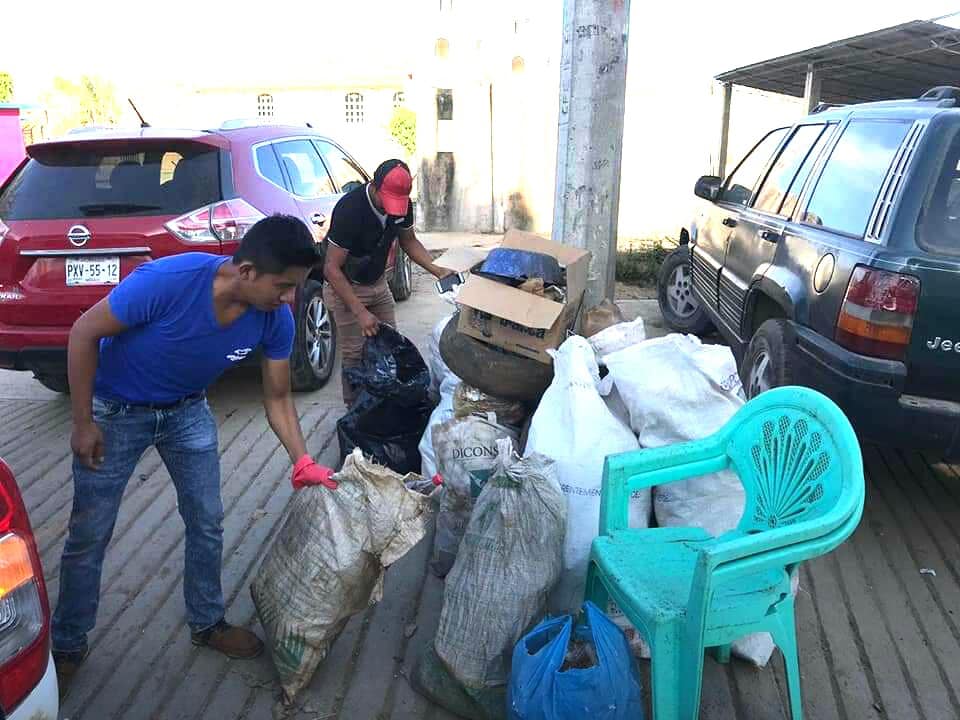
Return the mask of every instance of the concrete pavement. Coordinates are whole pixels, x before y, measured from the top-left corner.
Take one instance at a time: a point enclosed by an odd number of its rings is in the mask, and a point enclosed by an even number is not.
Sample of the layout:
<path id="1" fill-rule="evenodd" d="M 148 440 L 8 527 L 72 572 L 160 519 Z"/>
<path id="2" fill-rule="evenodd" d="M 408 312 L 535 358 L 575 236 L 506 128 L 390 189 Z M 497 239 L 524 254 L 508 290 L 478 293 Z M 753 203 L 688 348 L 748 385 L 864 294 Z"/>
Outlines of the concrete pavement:
<path id="1" fill-rule="evenodd" d="M 856 536 L 833 554 L 804 566 L 797 606 L 806 717 L 814 720 L 943 720 L 960 717 L 960 469 L 927 456 L 888 448 L 866 447 L 868 505 Z M 130 482 L 104 569 L 102 603 L 90 654 L 63 708 L 62 717 L 76 720 L 270 719 L 277 688 L 269 658 L 235 662 L 191 646 L 184 622 L 182 583 L 183 531 L 171 482 L 155 451 L 143 457 Z M 388 571 L 383 601 L 350 622 L 290 717 L 300 720 L 439 720 L 451 717 L 414 693 L 407 682 L 415 659 L 433 636 L 442 602 L 442 583 L 426 571 L 431 542 L 425 541 Z M 225 517 L 224 585 L 232 621 L 258 628 L 248 588 L 261 557 L 280 527 L 291 495 L 288 460 L 264 421 L 256 372 L 233 372 L 210 391 L 211 402 L 219 422 Z M 56 602 L 59 561 L 71 505 L 68 401 L 42 389 L 26 374 L 0 373 L 0 453 L 16 471 L 38 539 L 52 601 Z M 786 720 L 786 687 L 778 655 L 761 671 L 736 660 L 726 667 L 706 660 L 701 717 L 705 720 Z M 297 398 L 309 448 L 322 462 L 337 462 L 335 423 L 342 410 L 336 381 L 320 391 Z M 397 307 L 401 329 L 422 346 L 431 326 L 450 309 L 436 295 L 428 278 L 417 272 L 413 298 Z M 655 305 L 641 301 L 625 309 L 643 313 L 650 331 L 656 330 Z M 649 693 L 648 663 L 642 665 Z"/>

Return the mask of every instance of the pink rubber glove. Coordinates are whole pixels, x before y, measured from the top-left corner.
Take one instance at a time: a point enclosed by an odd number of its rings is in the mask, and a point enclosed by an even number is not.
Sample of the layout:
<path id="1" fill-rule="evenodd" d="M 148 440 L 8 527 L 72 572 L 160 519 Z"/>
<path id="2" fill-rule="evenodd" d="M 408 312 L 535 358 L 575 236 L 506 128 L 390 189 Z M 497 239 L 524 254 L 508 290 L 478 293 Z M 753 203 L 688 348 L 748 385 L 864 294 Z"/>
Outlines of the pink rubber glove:
<path id="1" fill-rule="evenodd" d="M 293 469 L 292 483 L 294 490 L 299 490 L 307 486 L 322 485 L 332 490 L 337 489 L 338 483 L 331 479 L 334 473 L 332 469 L 318 465 L 309 455 L 305 455 L 298 460 Z"/>

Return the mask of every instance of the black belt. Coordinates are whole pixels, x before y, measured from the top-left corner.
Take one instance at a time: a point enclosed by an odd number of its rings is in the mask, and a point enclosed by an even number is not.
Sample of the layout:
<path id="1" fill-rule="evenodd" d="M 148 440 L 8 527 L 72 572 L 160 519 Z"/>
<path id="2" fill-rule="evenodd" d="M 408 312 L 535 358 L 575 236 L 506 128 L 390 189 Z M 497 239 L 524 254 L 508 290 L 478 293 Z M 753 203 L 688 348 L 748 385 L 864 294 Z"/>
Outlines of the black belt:
<path id="1" fill-rule="evenodd" d="M 161 411 L 174 409 L 190 402 L 196 401 L 204 398 L 206 392 L 200 392 L 189 395 L 174 402 L 168 403 L 126 403 L 132 407 L 151 410 L 161 410 Z"/>

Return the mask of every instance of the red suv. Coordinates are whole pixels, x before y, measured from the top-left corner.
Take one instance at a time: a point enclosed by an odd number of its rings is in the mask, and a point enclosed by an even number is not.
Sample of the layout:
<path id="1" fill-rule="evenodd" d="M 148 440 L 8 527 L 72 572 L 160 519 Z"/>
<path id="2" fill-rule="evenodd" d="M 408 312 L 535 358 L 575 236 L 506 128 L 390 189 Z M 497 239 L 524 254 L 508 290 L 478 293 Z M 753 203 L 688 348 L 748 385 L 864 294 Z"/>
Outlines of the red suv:
<path id="1" fill-rule="evenodd" d="M 369 176 L 342 147 L 308 127 L 234 124 L 212 131 L 158 130 L 90 130 L 28 147 L 27 158 L 0 188 L 0 368 L 32 371 L 39 381 L 54 391 L 67 392 L 66 351 L 68 333 L 75 320 L 137 266 L 152 259 L 189 251 L 232 254 L 246 230 L 262 216 L 280 212 L 301 217 L 321 244 L 334 206 L 342 194 L 369 181 Z M 316 268 L 296 299 L 297 338 L 291 362 L 293 389 L 303 391 L 321 388 L 333 370 L 336 346 L 336 327 L 322 300 L 322 267 Z M 411 292 L 411 262 L 395 244 L 388 262 L 389 283 L 397 300 L 405 299 Z"/>

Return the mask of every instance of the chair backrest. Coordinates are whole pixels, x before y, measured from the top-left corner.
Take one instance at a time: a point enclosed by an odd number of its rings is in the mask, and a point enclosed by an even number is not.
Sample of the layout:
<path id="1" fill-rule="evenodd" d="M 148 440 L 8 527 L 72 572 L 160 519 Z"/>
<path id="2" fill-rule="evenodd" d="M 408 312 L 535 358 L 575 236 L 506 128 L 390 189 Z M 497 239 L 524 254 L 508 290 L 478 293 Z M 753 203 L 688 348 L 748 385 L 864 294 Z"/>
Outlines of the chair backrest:
<path id="1" fill-rule="evenodd" d="M 862 506 L 864 494 L 863 468 L 858 439 L 847 418 L 832 401 L 814 390 L 800 387 L 783 387 L 763 393 L 741 409 L 721 432 L 725 437 L 727 454 L 744 487 L 746 498 L 744 511 L 737 528 L 737 534 L 754 534 L 799 525 L 809 526 L 813 535 L 829 532 L 840 525 Z"/>

